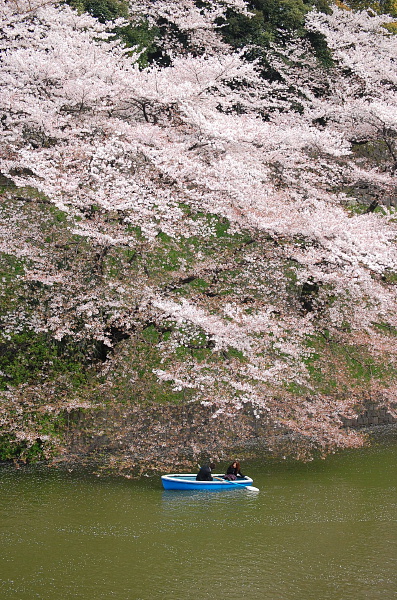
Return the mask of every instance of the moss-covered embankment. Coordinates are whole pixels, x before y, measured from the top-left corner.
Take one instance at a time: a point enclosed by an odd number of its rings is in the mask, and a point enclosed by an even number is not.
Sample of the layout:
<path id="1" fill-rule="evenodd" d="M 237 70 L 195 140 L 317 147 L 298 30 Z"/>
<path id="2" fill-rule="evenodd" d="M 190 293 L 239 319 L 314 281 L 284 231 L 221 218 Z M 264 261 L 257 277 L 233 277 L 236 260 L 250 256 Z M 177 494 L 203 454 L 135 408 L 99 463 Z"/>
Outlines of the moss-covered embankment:
<path id="1" fill-rule="evenodd" d="M 287 455 L 297 456 L 297 451 L 301 456 L 313 454 L 313 446 L 301 436 L 292 434 L 284 426 L 261 414 L 253 406 L 245 406 L 237 416 L 225 413 L 216 414 L 214 408 L 194 403 L 185 405 L 153 405 L 90 411 L 77 410 L 70 414 L 65 437 L 68 452 L 57 460 L 70 464 L 87 464 L 102 472 L 115 472 L 128 476 L 140 474 L 147 471 L 169 471 L 174 469 L 195 468 L 198 463 L 209 458 L 226 461 L 236 456 L 243 458 L 276 458 Z M 346 420 L 345 425 L 360 428 L 397 423 L 396 419 L 384 409 L 372 404 L 354 420 Z"/>
<path id="2" fill-rule="evenodd" d="M 241 459 L 257 458 L 269 460 L 287 456 L 306 459 L 324 452 L 325 448 L 314 448 L 313 441 L 291 431 L 280 423 L 276 423 L 266 415 L 261 414 L 251 405 L 244 406 L 237 415 L 225 412 L 217 414 L 214 408 L 196 403 L 186 404 L 153 404 L 129 406 L 105 406 L 94 408 L 76 408 L 52 418 L 36 415 L 35 424 L 41 427 L 36 439 L 17 439 L 13 436 L 3 435 L 0 439 L 2 458 L 26 462 L 32 462 L 46 460 L 49 465 L 68 468 L 85 467 L 101 474 L 116 474 L 128 477 L 136 477 L 145 472 L 165 472 L 174 470 L 195 469 L 197 465 L 211 457 L 224 462 L 237 456 Z M 396 423 L 397 419 L 384 408 L 368 403 L 364 410 L 353 419 L 341 419 L 345 427 L 368 431 L 368 428 Z"/>
<path id="3" fill-rule="evenodd" d="M 172 238 L 162 232 L 149 242 L 138 228 L 131 228 L 121 214 L 91 206 L 83 218 L 120 235 L 129 233 L 129 244 L 94 240 L 77 232 L 82 217 L 65 213 L 32 188 L 17 188 L 3 178 L 1 220 L 4 226 L 0 259 L 0 460 L 88 462 L 102 469 L 125 473 L 195 464 L 207 456 L 227 458 L 231 455 L 285 454 L 306 457 L 312 452 L 325 453 L 336 447 L 357 443 L 358 437 L 345 435 L 349 428 L 393 422 L 395 413 L 391 403 L 397 372 L 395 347 L 397 336 L 395 328 L 381 320 L 373 325 L 374 339 L 368 331 L 356 331 L 344 320 L 339 327 L 332 326 L 327 316 L 335 303 L 334 290 L 320 281 L 299 281 L 300 266 L 289 258 L 290 246 L 309 244 L 309 240 L 277 238 L 254 231 L 232 231 L 227 219 L 182 207 L 196 232 L 189 237 Z M 235 337 L 242 347 L 255 348 L 255 363 L 250 363 L 248 352 L 226 344 L 215 346 L 217 331 L 210 319 L 221 326 L 223 335 L 246 324 L 247 339 Z M 311 331 L 287 329 L 285 315 L 292 316 L 298 328 L 310 315 Z M 167 305 L 193 308 L 192 320 L 167 311 Z M 396 275 L 389 272 L 380 285 L 395 286 Z M 207 319 L 207 329 L 201 326 L 197 315 Z M 238 319 L 232 311 L 237 307 Z"/>

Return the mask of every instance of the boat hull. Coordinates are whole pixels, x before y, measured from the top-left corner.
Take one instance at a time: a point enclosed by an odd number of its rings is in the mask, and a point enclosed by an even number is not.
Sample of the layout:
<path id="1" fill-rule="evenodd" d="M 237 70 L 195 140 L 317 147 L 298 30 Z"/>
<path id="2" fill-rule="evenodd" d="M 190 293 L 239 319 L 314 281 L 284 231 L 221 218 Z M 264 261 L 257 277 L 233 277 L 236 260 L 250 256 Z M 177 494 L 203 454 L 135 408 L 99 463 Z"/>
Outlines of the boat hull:
<path id="1" fill-rule="evenodd" d="M 251 478 L 247 477 L 233 481 L 222 480 L 222 474 L 216 474 L 212 476 L 215 478 L 220 478 L 212 481 L 197 481 L 195 474 L 174 474 L 170 475 L 163 475 L 161 478 L 164 489 L 169 490 L 208 490 L 213 491 L 236 490 L 252 485 L 253 481 Z"/>

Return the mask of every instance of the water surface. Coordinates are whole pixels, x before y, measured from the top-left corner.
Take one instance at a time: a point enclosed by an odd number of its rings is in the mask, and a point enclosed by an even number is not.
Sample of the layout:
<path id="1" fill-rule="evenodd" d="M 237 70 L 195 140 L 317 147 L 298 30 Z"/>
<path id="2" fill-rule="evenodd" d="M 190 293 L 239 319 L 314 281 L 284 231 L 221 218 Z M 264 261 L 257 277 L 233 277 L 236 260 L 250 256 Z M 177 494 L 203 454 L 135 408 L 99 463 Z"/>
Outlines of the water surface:
<path id="1" fill-rule="evenodd" d="M 257 494 L 241 490 L 226 492 L 167 492 L 162 490 L 159 478 L 144 478 L 139 481 L 97 478 L 88 474 L 29 467 L 18 470 L 0 465 L 0 598 L 10 600 L 67 600 L 77 598 L 81 600 L 231 599 L 278 600 L 390 600 L 397 598 L 397 477 L 396 472 L 397 442 L 392 439 L 369 449 L 344 452 L 327 459 L 306 464 L 271 462 L 244 464 L 245 471 L 254 478 L 254 485 L 262 490 Z"/>

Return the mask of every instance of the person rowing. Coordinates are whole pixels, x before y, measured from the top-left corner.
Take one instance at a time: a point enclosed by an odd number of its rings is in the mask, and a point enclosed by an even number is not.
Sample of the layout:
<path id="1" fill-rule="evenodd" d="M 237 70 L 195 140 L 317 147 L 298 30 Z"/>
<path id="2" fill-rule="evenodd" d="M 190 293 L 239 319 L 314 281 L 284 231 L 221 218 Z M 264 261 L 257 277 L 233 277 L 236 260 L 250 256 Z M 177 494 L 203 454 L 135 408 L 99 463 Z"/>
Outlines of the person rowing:
<path id="1" fill-rule="evenodd" d="M 212 471 L 215 467 L 215 465 L 211 460 L 210 462 L 203 465 L 200 469 L 196 477 L 197 482 L 198 481 L 213 481 L 212 472 Z"/>

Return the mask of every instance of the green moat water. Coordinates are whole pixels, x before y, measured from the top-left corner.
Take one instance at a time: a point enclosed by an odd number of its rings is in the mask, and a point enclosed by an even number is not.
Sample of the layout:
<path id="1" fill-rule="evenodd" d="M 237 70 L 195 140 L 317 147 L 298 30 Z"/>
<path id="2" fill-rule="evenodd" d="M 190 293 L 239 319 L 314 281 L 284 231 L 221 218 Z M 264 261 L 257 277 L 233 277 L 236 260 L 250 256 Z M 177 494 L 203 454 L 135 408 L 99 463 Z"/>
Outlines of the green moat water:
<path id="1" fill-rule="evenodd" d="M 0 466 L 0 600 L 134 600 L 241 599 L 246 597 L 257 600 L 390 600 L 397 598 L 397 441 L 394 433 L 387 441 L 362 450 L 349 451 L 307 464 L 256 462 L 244 465 L 246 472 L 254 477 L 254 485 L 262 490 L 257 494 L 239 490 L 231 492 L 164 492 L 157 476 L 134 481 L 98 478 L 88 474 L 32 467 L 16 470 L 7 465 Z"/>

